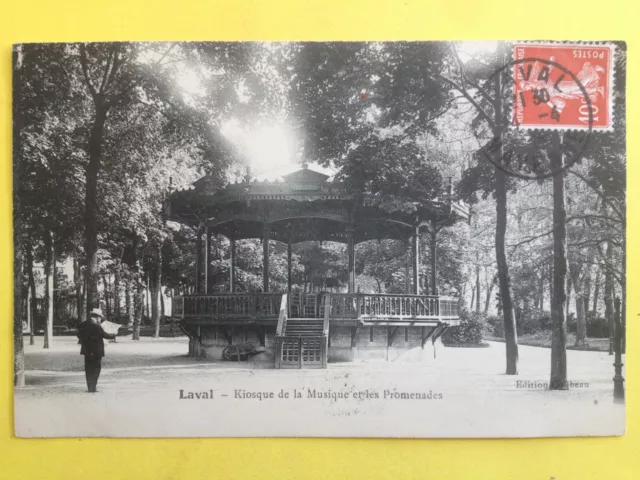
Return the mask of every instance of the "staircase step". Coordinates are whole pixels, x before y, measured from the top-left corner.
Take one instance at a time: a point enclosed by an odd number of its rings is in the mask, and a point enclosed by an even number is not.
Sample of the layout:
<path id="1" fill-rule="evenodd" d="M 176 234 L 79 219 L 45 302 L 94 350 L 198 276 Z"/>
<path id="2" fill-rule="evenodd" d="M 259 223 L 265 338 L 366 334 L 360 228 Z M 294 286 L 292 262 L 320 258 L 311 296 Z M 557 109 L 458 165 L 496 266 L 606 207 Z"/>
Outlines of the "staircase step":
<path id="1" fill-rule="evenodd" d="M 288 334 L 296 332 L 303 333 L 313 333 L 322 334 L 324 330 L 318 329 L 320 330 L 300 329 L 286 329 L 284 334 Z"/>
<path id="2" fill-rule="evenodd" d="M 288 318 L 285 324 L 283 334 L 284 336 L 303 337 L 307 336 L 310 337 L 320 337 L 324 336 L 324 320 L 321 318 Z"/>
<path id="3" fill-rule="evenodd" d="M 290 331 L 285 333 L 285 336 L 311 336 L 315 337 L 319 336 L 323 336 L 323 332 L 314 332 L 302 331 L 304 332 L 298 331 Z"/>

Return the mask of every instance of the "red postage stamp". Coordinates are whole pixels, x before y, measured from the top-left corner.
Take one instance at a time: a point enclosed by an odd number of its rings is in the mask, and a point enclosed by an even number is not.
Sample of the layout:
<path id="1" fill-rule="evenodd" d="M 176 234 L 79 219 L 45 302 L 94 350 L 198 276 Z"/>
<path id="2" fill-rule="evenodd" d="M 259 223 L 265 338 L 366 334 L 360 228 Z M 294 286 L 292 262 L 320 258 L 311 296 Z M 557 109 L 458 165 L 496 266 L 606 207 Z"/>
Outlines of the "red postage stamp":
<path id="1" fill-rule="evenodd" d="M 614 49 L 612 45 L 600 44 L 596 45 L 557 43 L 522 43 L 513 45 L 513 56 L 514 100 L 513 125 L 519 128 L 599 130 L 611 130 L 613 122 L 612 105 Z"/>

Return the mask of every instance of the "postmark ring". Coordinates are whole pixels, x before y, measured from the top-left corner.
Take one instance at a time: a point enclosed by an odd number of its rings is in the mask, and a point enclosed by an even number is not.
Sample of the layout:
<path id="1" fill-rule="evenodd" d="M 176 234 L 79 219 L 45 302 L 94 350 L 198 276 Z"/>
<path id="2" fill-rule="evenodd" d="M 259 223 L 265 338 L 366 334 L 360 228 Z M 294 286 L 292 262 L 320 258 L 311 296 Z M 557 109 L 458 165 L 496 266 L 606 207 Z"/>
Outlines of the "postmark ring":
<path id="1" fill-rule="evenodd" d="M 532 62 L 539 62 L 548 66 L 551 66 L 570 76 L 579 88 L 585 99 L 585 103 L 588 108 L 588 126 L 584 140 L 579 146 L 576 153 L 566 161 L 562 167 L 542 174 L 529 174 L 515 171 L 509 168 L 501 162 L 494 159 L 492 153 L 497 151 L 503 147 L 502 135 L 502 131 L 492 139 L 490 143 L 480 149 L 485 157 L 498 168 L 510 176 L 527 180 L 540 180 L 549 178 L 568 169 L 578 161 L 584 152 L 589 142 L 593 127 L 593 107 L 587 91 L 583 84 L 579 81 L 576 75 L 565 67 L 554 61 L 533 57 L 519 59 L 510 61 L 494 72 L 487 82 L 489 84 L 495 81 L 496 77 L 500 75 L 506 70 L 512 68 L 517 65 Z M 510 158 L 513 156 L 502 153 L 502 158 Z M 509 126 L 512 121 L 510 116 L 507 120 Z M 495 129 L 502 128 L 502 125 L 496 125 Z"/>

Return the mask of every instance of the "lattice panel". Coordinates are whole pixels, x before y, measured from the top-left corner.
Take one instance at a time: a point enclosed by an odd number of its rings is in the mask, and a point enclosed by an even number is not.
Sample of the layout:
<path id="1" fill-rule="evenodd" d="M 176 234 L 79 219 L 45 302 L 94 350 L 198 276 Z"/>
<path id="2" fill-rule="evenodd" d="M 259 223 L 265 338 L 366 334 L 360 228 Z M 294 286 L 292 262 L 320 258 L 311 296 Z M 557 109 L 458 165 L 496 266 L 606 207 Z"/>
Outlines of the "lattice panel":
<path id="1" fill-rule="evenodd" d="M 281 358 L 283 364 L 300 364 L 302 359 L 302 365 L 307 364 L 322 364 L 323 358 L 322 339 L 309 339 L 302 338 L 298 339 L 282 339 Z"/>
<path id="2" fill-rule="evenodd" d="M 302 359 L 304 363 L 322 363 L 322 353 L 321 340 L 307 340 L 303 338 L 302 341 Z"/>
<path id="3" fill-rule="evenodd" d="M 299 363 L 300 359 L 300 340 L 283 340 L 282 345 L 282 363 Z"/>

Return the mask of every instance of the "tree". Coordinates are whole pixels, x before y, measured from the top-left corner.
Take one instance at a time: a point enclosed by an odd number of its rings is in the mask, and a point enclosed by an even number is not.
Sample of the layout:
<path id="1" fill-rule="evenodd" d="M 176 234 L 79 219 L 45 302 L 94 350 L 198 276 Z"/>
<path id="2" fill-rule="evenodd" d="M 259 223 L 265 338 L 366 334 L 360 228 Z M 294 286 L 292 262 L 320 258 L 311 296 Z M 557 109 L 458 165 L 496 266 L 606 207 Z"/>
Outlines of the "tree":
<path id="1" fill-rule="evenodd" d="M 29 291 L 27 303 L 27 307 L 29 310 L 31 322 L 30 327 L 30 346 L 35 344 L 34 334 L 35 324 L 34 322 L 36 314 L 36 288 L 33 267 L 33 248 L 30 242 L 26 241 L 24 245 L 25 247 L 25 251 L 28 287 Z"/>
<path id="2" fill-rule="evenodd" d="M 13 236 L 14 244 L 14 317 L 13 325 L 14 355 L 14 386 L 20 387 L 25 385 L 23 332 L 22 289 L 22 229 L 21 216 L 20 183 L 22 175 L 23 162 L 20 147 L 21 116 L 17 115 L 14 119 L 13 132 L 14 172 L 13 189 L 16 194 L 14 201 L 14 232 Z M 22 66 L 22 48 L 17 46 L 13 53 L 14 82 L 13 99 L 14 105 L 18 105 L 21 98 L 20 91 L 22 80 L 21 74 Z"/>
<path id="3" fill-rule="evenodd" d="M 48 349 L 52 341 L 53 331 L 54 303 L 54 288 L 55 266 L 55 261 L 54 242 L 50 231 L 46 231 L 44 236 L 45 260 L 44 264 L 45 280 L 45 293 L 46 317 L 44 333 L 44 341 L 43 348 Z"/>
<path id="4" fill-rule="evenodd" d="M 553 250 L 554 254 L 553 275 L 553 296 L 551 308 L 552 335 L 551 346 L 551 368 L 549 389 L 553 390 L 568 389 L 567 374 L 566 343 L 566 320 L 565 316 L 567 260 L 566 251 L 566 222 L 567 218 L 565 200 L 565 178 L 563 154 L 561 150 L 561 141 L 560 134 L 554 133 L 552 137 L 552 147 L 549 153 L 551 162 L 551 168 L 557 172 L 553 177 L 553 235 L 554 243 Z"/>
<path id="5" fill-rule="evenodd" d="M 98 207 L 98 176 L 101 166 L 104 131 L 110 109 L 125 99 L 121 98 L 131 86 L 123 87 L 118 80 L 124 65 L 130 61 L 131 51 L 127 46 L 120 44 L 96 45 L 88 45 L 80 44 L 79 49 L 79 59 L 83 74 L 83 80 L 93 102 L 93 117 L 87 144 L 88 161 L 85 171 L 85 239 L 87 291 L 87 317 L 92 308 L 96 307 L 96 301 L 98 276 L 97 272 L 98 228 L 97 223 Z"/>
<path id="6" fill-rule="evenodd" d="M 623 296 L 621 319 L 625 321 L 626 269 L 626 141 L 626 109 L 625 105 L 626 93 L 626 45 L 619 42 L 616 46 L 615 69 L 615 88 L 613 95 L 614 129 L 610 132 L 604 132 L 598 136 L 598 140 L 589 143 L 584 154 L 585 161 L 571 168 L 568 173 L 580 180 L 597 199 L 594 208 L 581 211 L 578 218 L 588 225 L 588 234 L 577 245 L 591 249 L 586 263 L 591 264 L 591 253 L 595 258 L 594 263 L 598 270 L 594 295 L 594 311 L 597 307 L 600 271 L 604 272 L 604 293 L 605 315 L 612 337 L 614 328 L 614 298 L 615 283 L 619 286 Z M 610 354 L 613 354 L 613 342 L 610 342 Z"/>
<path id="7" fill-rule="evenodd" d="M 471 201 L 478 201 L 475 192 L 481 190 L 485 197 L 492 193 L 496 202 L 496 221 L 495 244 L 499 291 L 501 302 L 505 333 L 506 353 L 506 374 L 513 375 L 518 374 L 518 353 L 516 323 L 513 307 L 510 275 L 505 242 L 507 227 L 507 192 L 515 188 L 514 181 L 508 177 L 504 170 L 490 164 L 483 156 L 488 152 L 496 157 L 495 163 L 502 163 L 503 148 L 493 149 L 490 144 L 477 155 L 479 165 L 466 171 L 459 188 L 461 195 Z M 504 86 L 500 75 L 495 75 L 491 78 L 485 80 L 485 84 L 481 85 L 474 80 L 473 76 L 483 77 L 487 72 L 476 73 L 460 61 L 453 46 L 451 51 L 460 81 L 441 75 L 442 80 L 458 91 L 475 110 L 477 114 L 477 123 L 484 123 L 488 125 L 494 139 L 493 143 L 502 146 L 505 141 L 503 137 L 503 130 L 506 123 L 503 111 Z M 496 71 L 504 64 L 505 54 L 502 50 L 490 60 Z M 493 82 L 493 97 L 487 92 Z"/>
<path id="8" fill-rule="evenodd" d="M 15 105 L 15 118 L 20 120 L 16 133 L 20 139 L 19 150 L 14 151 L 14 156 L 25 160 L 18 178 L 20 185 L 14 198 L 23 206 L 19 220 L 24 237 L 28 243 L 26 264 L 33 306 L 36 302 L 33 266 L 34 261 L 42 261 L 47 265 L 53 265 L 56 259 L 50 251 L 55 251 L 57 259 L 65 256 L 76 247 L 78 235 L 74 234 L 79 216 L 78 199 L 83 189 L 77 182 L 78 178 L 75 169 L 77 160 L 73 133 L 81 122 L 76 115 L 81 104 L 72 94 L 72 81 L 65 69 L 68 58 L 63 45 L 32 44 L 21 46 L 21 52 L 24 74 L 28 81 L 20 82 L 18 90 L 19 98 Z M 50 301 L 51 311 L 47 311 L 45 344 L 50 345 L 55 302 Z M 44 242 L 48 237 L 55 239 L 45 248 Z M 50 270 L 50 279 L 55 278 Z"/>

